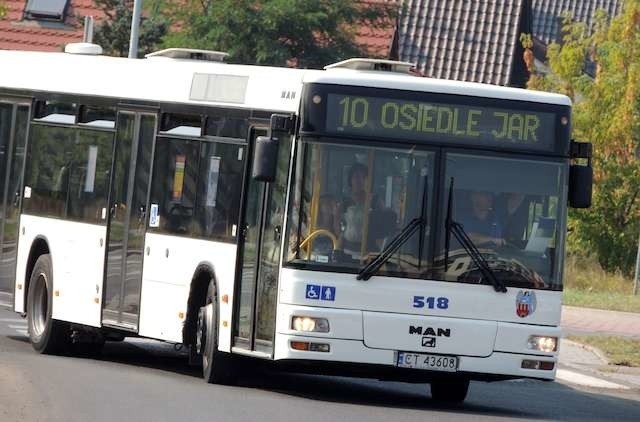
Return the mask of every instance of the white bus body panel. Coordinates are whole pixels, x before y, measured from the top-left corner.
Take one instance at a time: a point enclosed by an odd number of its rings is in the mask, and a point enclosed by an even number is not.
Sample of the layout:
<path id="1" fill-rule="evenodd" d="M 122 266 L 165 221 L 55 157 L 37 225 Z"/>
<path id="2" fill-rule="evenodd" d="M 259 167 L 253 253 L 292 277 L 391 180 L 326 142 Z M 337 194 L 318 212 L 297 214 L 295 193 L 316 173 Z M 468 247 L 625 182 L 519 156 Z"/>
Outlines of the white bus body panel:
<path id="1" fill-rule="evenodd" d="M 228 294 L 228 303 L 220 301 L 219 316 L 219 350 L 230 351 L 233 294 L 237 248 L 235 244 L 148 233 L 145 240 L 145 252 L 143 270 L 142 297 L 140 313 L 139 335 L 179 343 L 183 341 L 182 330 L 187 311 L 187 304 L 191 283 L 199 265 L 208 265 L 214 270 L 218 288 L 218 298 Z"/>
<path id="2" fill-rule="evenodd" d="M 297 112 L 300 101 L 303 74 L 314 71 L 271 67 L 239 65 L 202 61 L 173 59 L 160 57 L 145 59 L 133 59 L 105 56 L 88 56 L 49 52 L 0 51 L 0 61 L 3 65 L 3 70 L 0 74 L 0 87 L 105 97 L 201 105 L 210 105 L 292 112 Z M 195 75 L 212 76 L 232 76 L 247 78 L 243 101 L 233 102 L 211 101 L 192 98 L 192 88 L 196 82 Z"/>
<path id="3" fill-rule="evenodd" d="M 525 318 L 516 315 L 516 301 L 518 293 L 524 289 L 509 287 L 507 293 L 496 292 L 491 285 L 483 285 L 375 276 L 367 281 L 358 281 L 355 274 L 324 273 L 283 268 L 281 274 L 280 303 L 286 304 L 380 312 L 462 318 L 478 320 L 499 321 L 551 326 L 559 325 L 561 314 L 561 292 L 553 291 L 535 290 L 537 301 L 535 312 Z M 306 299 L 306 284 L 334 286 L 336 290 L 334 301 L 326 301 Z M 449 299 L 447 309 L 439 309 L 436 305 L 433 309 L 413 307 L 413 300 L 416 295 L 436 298 L 443 297 Z"/>
<path id="4" fill-rule="evenodd" d="M 462 350 L 465 355 L 485 357 L 492 354 L 497 330 L 497 323 L 492 321 L 482 321 L 457 318 L 427 317 L 422 316 L 373 312 L 363 312 L 364 336 L 364 345 L 370 348 L 423 352 L 430 351 L 421 344 L 422 337 L 429 337 L 424 331 L 431 328 L 437 341 L 436 345 L 433 349 L 442 354 L 460 354 Z M 449 333 L 450 337 L 445 335 L 437 336 L 438 332 L 443 333 Z M 410 327 L 419 331 L 411 335 Z"/>
<path id="5" fill-rule="evenodd" d="M 105 251 L 106 227 L 102 226 L 22 214 L 20 222 L 20 229 L 15 296 L 15 312 L 25 312 L 24 298 L 25 276 L 30 250 L 35 240 L 40 237 L 47 241 L 50 251 L 53 268 L 53 318 L 59 320 L 96 327 L 101 327 L 101 309 Z M 18 284 L 22 285 L 22 289 L 17 289 Z"/>
<path id="6" fill-rule="evenodd" d="M 507 294 L 495 292 L 491 286 L 386 277 L 373 277 L 367 281 L 357 281 L 354 274 L 319 273 L 285 268 L 281 272 L 281 283 L 279 300 L 275 355 L 275 360 L 294 359 L 376 364 L 395 366 L 398 351 L 458 356 L 460 360 L 458 371 L 549 379 L 555 378 L 555 370 L 533 370 L 521 368 L 524 359 L 557 362 L 558 352 L 543 352 L 527 348 L 530 335 L 561 337 L 560 320 L 561 292 L 535 290 L 537 301 L 535 311 L 525 317 L 517 316 L 517 295 L 522 289 L 510 287 Z M 292 316 L 303 316 L 325 318 L 329 321 L 330 331 L 326 333 L 297 332 L 291 328 Z M 413 298 L 418 295 L 428 297 L 443 297 L 448 299 L 448 307 L 443 309 L 414 308 Z M 307 284 L 335 287 L 334 301 L 306 298 Z M 307 341 L 330 344 L 330 353 L 293 350 L 289 341 Z M 435 342 L 428 347 L 422 344 L 423 337 L 435 337 Z"/>

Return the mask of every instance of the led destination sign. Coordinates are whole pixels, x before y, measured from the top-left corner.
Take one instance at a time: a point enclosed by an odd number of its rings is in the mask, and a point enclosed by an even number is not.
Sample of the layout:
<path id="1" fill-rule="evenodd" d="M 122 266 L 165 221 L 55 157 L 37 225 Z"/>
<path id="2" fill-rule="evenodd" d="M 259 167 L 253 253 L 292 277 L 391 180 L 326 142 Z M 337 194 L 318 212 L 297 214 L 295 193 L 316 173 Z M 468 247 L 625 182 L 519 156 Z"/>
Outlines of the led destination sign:
<path id="1" fill-rule="evenodd" d="M 437 142 L 451 142 L 469 144 L 506 146 L 540 150 L 553 150 L 555 133 L 555 114 L 532 111 L 410 101 L 384 98 L 328 94 L 326 132 L 338 134 L 419 140 Z"/>

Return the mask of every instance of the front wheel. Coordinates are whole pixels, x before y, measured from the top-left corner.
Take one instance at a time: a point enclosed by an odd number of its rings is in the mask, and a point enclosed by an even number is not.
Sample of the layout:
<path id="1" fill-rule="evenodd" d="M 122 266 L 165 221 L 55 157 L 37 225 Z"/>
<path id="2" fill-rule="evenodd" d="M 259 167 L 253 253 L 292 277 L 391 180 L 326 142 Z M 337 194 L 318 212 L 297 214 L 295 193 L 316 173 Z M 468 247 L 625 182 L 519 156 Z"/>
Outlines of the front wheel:
<path id="1" fill-rule="evenodd" d="M 223 384 L 229 385 L 235 382 L 232 357 L 227 353 L 218 351 L 218 316 L 219 318 L 216 283 L 211 279 L 208 289 L 205 306 L 201 307 L 199 311 L 197 329 L 197 342 L 196 346 L 198 354 L 202 356 L 203 377 L 208 383 Z"/>
<path id="2" fill-rule="evenodd" d="M 463 403 L 467 395 L 469 386 L 469 380 L 464 378 L 441 378 L 431 381 L 431 395 L 434 400 L 446 403 L 455 404 Z"/>
<path id="3" fill-rule="evenodd" d="M 53 290 L 52 264 L 50 254 L 40 255 L 36 262 L 30 279 L 27 300 L 27 319 L 29 336 L 33 348 L 38 352 L 44 354 L 56 354 L 65 352 L 70 340 L 69 324 L 53 320 L 52 315 Z"/>

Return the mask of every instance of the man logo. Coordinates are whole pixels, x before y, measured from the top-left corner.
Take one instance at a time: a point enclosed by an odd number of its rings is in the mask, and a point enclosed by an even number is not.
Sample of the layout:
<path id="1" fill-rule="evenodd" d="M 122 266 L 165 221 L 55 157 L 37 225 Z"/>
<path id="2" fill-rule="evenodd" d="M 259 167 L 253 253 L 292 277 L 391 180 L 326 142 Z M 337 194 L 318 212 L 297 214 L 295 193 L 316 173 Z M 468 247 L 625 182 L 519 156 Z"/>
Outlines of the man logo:
<path id="1" fill-rule="evenodd" d="M 436 338 L 434 337 L 422 337 L 422 346 L 424 347 L 428 347 L 432 348 L 436 346 Z"/>
<path id="2" fill-rule="evenodd" d="M 438 328 L 436 329 L 432 327 L 412 326 L 412 324 L 409 328 L 409 335 L 413 334 L 429 336 L 442 337 L 451 337 L 451 329 L 447 328 Z"/>

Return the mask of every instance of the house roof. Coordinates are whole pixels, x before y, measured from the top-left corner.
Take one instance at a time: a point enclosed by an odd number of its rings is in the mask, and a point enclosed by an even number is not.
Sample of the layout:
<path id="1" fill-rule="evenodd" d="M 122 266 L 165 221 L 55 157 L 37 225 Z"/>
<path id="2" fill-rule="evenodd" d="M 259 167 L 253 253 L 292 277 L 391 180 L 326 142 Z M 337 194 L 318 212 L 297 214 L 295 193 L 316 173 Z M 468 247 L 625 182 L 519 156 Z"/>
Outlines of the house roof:
<path id="1" fill-rule="evenodd" d="M 591 29 L 594 15 L 597 10 L 602 9 L 611 17 L 618 15 L 622 10 L 623 4 L 623 0 L 533 0 L 533 15 L 532 32 L 534 37 L 546 45 L 558 40 L 558 31 L 563 14 L 568 13 L 572 16 L 573 20 L 586 23 L 588 28 Z"/>
<path id="2" fill-rule="evenodd" d="M 391 24 L 387 27 L 381 28 L 373 28 L 365 26 L 359 27 L 356 36 L 356 43 L 368 52 L 369 56 L 374 57 L 388 57 L 390 53 L 392 43 L 395 30 L 395 25 Z"/>
<path id="3" fill-rule="evenodd" d="M 404 0 L 399 21 L 397 37 L 399 59 L 416 63 L 418 69 L 426 76 L 440 78 L 505 85 L 509 84 L 519 44 L 519 35 L 521 31 L 521 20 L 526 10 L 525 0 L 504 1 L 494 0 Z"/>
<path id="4" fill-rule="evenodd" d="M 392 19 L 387 22 L 383 22 L 378 27 L 374 27 L 364 24 L 358 26 L 356 34 L 356 43 L 368 52 L 369 56 L 374 57 L 387 58 L 390 54 L 396 28 L 396 20 Z M 395 6 L 400 6 L 400 0 L 360 0 L 365 7 L 378 5 Z"/>
<path id="5" fill-rule="evenodd" d="M 0 20 L 0 49 L 39 51 L 61 51 L 66 44 L 81 41 L 83 37 L 83 29 L 81 23 L 77 22 L 76 16 L 92 16 L 99 18 L 103 16 L 103 12 L 95 6 L 92 0 L 70 0 L 67 9 L 65 20 L 61 22 L 42 20 L 30 20 L 22 19 L 27 0 L 5 0 L 7 11 L 6 16 Z"/>

